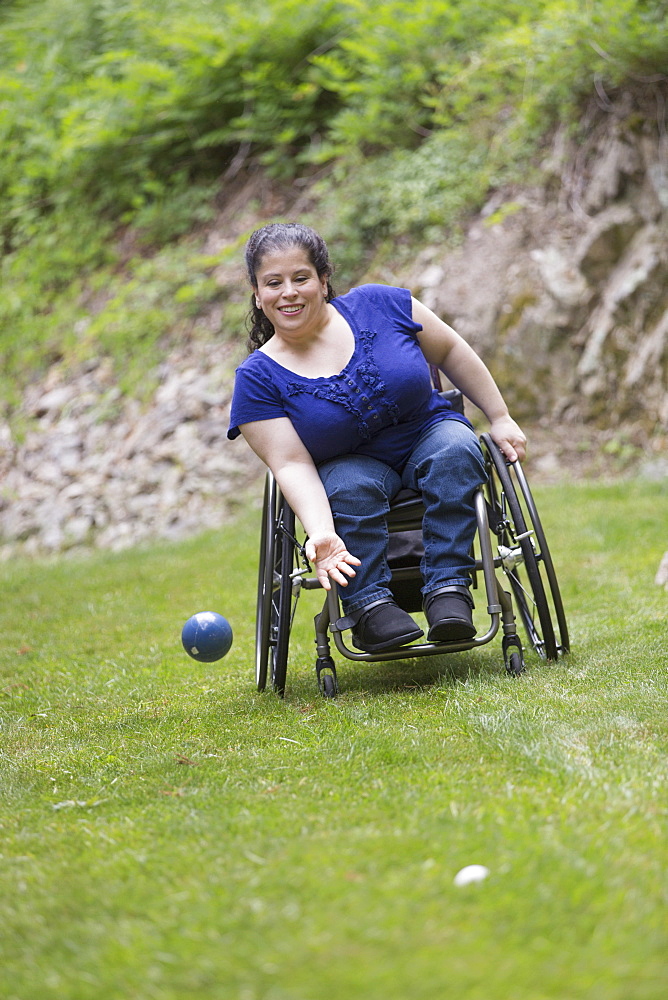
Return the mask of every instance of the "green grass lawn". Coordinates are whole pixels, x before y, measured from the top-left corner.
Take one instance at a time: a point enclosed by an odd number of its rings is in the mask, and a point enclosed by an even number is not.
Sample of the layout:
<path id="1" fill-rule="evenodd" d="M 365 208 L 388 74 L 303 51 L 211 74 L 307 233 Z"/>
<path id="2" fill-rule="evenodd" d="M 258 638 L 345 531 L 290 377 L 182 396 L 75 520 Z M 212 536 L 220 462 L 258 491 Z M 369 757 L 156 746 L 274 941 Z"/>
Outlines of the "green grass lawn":
<path id="1" fill-rule="evenodd" d="M 668 484 L 628 483 L 543 487 L 535 493 L 554 557 L 571 629 L 573 654 L 557 665 L 527 656 L 528 672 L 517 680 L 504 675 L 499 639 L 471 653 L 366 666 L 337 658 L 342 694 L 336 702 L 320 699 L 315 682 L 311 619 L 321 598 L 305 593 L 293 635 L 286 699 L 255 692 L 253 672 L 258 512 L 252 510 L 225 531 L 177 545 L 44 563 L 15 561 L 1 567 L 0 703 L 2 723 L 0 810 L 1 1000 L 228 1000 L 414 1000 L 444 998 L 492 1000 L 658 1000 L 666 995 L 668 979 L 668 618 L 668 594 L 652 582 L 667 541 Z M 234 624 L 235 644 L 225 660 L 204 666 L 187 658 L 180 645 L 180 626 L 192 612 L 220 610 Z M 452 884 L 457 870 L 472 862 L 490 868 L 486 881 L 462 888 Z"/>

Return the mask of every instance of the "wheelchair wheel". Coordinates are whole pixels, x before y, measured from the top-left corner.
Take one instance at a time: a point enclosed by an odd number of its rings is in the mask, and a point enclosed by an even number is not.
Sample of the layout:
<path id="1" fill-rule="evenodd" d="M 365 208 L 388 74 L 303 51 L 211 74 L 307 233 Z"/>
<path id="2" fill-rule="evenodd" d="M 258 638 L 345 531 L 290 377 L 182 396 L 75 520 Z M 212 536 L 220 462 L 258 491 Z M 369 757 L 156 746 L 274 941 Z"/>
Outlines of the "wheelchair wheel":
<path id="1" fill-rule="evenodd" d="M 263 504 L 256 616 L 256 679 L 258 691 L 264 691 L 268 679 L 274 690 L 282 696 L 285 689 L 290 631 L 294 612 L 292 605 L 292 575 L 296 561 L 294 537 L 295 523 L 294 513 L 281 496 L 273 477 L 269 474 L 266 479 Z"/>
<path id="2" fill-rule="evenodd" d="M 540 519 L 526 478 L 519 462 L 508 463 L 500 450 L 488 434 L 482 434 L 481 439 L 488 475 L 486 494 L 490 516 L 490 527 L 497 537 L 501 565 L 508 579 L 521 621 L 530 644 L 543 659 L 554 660 L 569 650 L 569 635 L 555 570 Z"/>

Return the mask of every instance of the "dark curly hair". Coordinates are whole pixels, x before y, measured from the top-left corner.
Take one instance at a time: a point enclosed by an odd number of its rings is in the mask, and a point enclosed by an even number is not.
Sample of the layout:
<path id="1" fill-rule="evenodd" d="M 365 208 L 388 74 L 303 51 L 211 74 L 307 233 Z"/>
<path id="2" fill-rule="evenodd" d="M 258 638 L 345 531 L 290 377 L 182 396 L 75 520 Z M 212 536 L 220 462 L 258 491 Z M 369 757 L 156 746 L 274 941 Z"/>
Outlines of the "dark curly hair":
<path id="1" fill-rule="evenodd" d="M 269 253 L 288 250 L 296 246 L 302 248 L 320 278 L 327 277 L 327 303 L 335 296 L 330 280 L 334 269 L 329 258 L 327 245 L 320 235 L 310 227 L 297 223 L 278 223 L 265 226 L 252 233 L 246 245 L 245 255 L 248 277 L 253 289 L 257 290 L 257 272 L 263 258 Z M 254 293 L 251 298 L 251 309 L 247 318 L 247 327 L 249 334 L 248 345 L 249 353 L 264 345 L 274 334 L 274 327 L 257 305 Z"/>

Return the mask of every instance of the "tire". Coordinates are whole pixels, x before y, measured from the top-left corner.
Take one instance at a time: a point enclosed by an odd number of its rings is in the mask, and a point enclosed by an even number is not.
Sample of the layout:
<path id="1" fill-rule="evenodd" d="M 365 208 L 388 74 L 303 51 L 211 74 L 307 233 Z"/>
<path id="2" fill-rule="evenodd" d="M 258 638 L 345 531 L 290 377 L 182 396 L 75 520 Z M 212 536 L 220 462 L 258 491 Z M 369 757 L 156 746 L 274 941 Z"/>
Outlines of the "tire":
<path id="1" fill-rule="evenodd" d="M 524 665 L 521 653 L 513 650 L 508 659 L 508 663 L 506 669 L 508 674 L 512 676 L 520 676 L 524 670 Z"/>
<path id="2" fill-rule="evenodd" d="M 531 646 L 544 660 L 556 660 L 570 649 L 568 630 L 557 579 L 548 545 L 529 486 L 520 463 L 508 463 L 498 447 L 488 434 L 482 434 L 481 439 L 488 476 L 486 492 L 490 518 L 490 527 L 497 537 L 502 566 L 508 580 L 524 630 Z"/>
<path id="3" fill-rule="evenodd" d="M 256 610 L 256 637 L 255 650 L 256 680 L 258 691 L 264 691 L 266 684 L 271 626 L 271 619 L 275 538 L 276 498 L 276 486 L 272 476 L 266 475 L 262 511 L 262 521 L 260 541 L 258 577 L 258 590 Z"/>
<path id="4" fill-rule="evenodd" d="M 335 664 L 330 656 L 320 656 L 316 661 L 315 669 L 318 685 L 320 692 L 324 698 L 332 699 L 337 697 L 339 690 Z"/>
<path id="5" fill-rule="evenodd" d="M 292 574 L 296 566 L 296 558 L 295 546 L 292 540 L 295 528 L 295 514 L 283 500 L 280 505 L 278 523 L 285 530 L 277 529 L 280 534 L 276 541 L 276 559 L 274 576 L 277 586 L 272 603 L 272 630 L 270 642 L 270 652 L 271 680 L 273 688 L 281 697 L 284 695 L 287 671 L 290 632 L 294 613 L 292 595 Z"/>
<path id="6" fill-rule="evenodd" d="M 256 610 L 256 680 L 258 691 L 264 691 L 268 680 L 275 691 L 282 696 L 285 689 L 290 631 L 294 612 L 292 597 L 292 573 L 296 564 L 296 548 L 294 540 L 295 521 L 294 514 L 282 497 L 272 475 L 267 473 L 263 500 L 258 579 L 258 592 Z"/>
<path id="7" fill-rule="evenodd" d="M 324 698 L 333 699 L 337 697 L 338 691 L 338 687 L 333 676 L 327 674 L 322 677 L 322 694 Z"/>

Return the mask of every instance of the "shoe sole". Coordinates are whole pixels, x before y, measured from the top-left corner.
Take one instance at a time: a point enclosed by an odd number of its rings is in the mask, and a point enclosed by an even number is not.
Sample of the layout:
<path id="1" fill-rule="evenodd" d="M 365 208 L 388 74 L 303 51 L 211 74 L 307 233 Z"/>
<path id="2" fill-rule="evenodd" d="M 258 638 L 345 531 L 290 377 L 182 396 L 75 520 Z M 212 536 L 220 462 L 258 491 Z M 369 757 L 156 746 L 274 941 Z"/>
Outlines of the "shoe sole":
<path id="1" fill-rule="evenodd" d="M 380 643 L 372 644 L 360 644 L 353 634 L 352 640 L 353 644 L 356 648 L 366 652 L 378 652 L 388 649 L 397 648 L 421 638 L 424 636 L 423 630 L 419 629 L 404 635 L 393 638 Z"/>
<path id="2" fill-rule="evenodd" d="M 429 630 L 427 638 L 429 642 L 446 642 L 465 641 L 474 638 L 477 632 L 476 628 L 468 622 L 454 619 L 452 620 L 445 620 L 435 623 Z"/>

